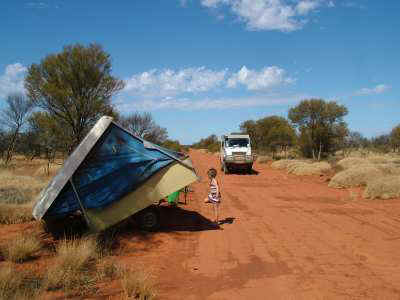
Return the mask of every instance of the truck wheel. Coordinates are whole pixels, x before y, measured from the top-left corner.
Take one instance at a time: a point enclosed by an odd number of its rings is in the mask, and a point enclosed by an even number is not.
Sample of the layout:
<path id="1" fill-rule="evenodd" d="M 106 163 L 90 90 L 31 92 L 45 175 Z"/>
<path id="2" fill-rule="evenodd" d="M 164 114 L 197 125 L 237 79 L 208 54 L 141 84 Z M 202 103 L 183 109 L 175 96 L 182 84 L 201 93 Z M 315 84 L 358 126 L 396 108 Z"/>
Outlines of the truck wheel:
<path id="1" fill-rule="evenodd" d="M 229 170 L 226 165 L 227 164 L 223 164 L 223 168 L 224 174 L 229 174 Z"/>
<path id="2" fill-rule="evenodd" d="M 247 168 L 247 172 L 248 174 L 252 174 L 252 165 L 249 165 Z"/>
<path id="3" fill-rule="evenodd" d="M 138 218 L 139 228 L 145 231 L 156 231 L 160 226 L 160 215 L 158 209 L 154 207 L 149 207 L 140 212 Z"/>

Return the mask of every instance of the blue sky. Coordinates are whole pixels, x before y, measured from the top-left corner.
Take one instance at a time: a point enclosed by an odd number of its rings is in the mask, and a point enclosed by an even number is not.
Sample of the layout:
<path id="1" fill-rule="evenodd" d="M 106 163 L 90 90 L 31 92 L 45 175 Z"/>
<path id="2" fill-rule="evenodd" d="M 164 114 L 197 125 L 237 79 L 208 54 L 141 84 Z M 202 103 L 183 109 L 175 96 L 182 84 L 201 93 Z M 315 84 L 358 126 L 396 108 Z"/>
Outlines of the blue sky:
<path id="1" fill-rule="evenodd" d="M 398 86 L 400 65 L 400 33 L 400 1 L 336 0 L 121 0 L 113 1 L 7 0 L 0 2 L 0 107 L 8 92 L 23 91 L 23 79 L 27 66 L 38 62 L 48 54 L 61 51 L 63 46 L 72 43 L 100 43 L 112 58 L 114 75 L 126 81 L 126 88 L 113 99 L 123 113 L 138 110 L 150 111 L 159 125 L 167 128 L 171 138 L 190 144 L 212 133 L 221 134 L 238 130 L 238 126 L 242 121 L 276 114 L 286 117 L 288 109 L 303 99 L 313 97 L 335 100 L 348 107 L 349 115 L 345 118 L 351 129 L 359 131 L 368 137 L 388 132 L 400 122 L 400 90 Z"/>

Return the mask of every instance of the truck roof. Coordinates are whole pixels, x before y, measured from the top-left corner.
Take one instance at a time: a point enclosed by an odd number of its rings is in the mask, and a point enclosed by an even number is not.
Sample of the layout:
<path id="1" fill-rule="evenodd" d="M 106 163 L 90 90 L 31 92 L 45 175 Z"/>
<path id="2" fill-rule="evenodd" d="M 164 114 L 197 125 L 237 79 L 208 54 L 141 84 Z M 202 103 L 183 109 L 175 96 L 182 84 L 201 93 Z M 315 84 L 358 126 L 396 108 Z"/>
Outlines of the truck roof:
<path id="1" fill-rule="evenodd" d="M 248 134 L 229 134 L 224 136 L 229 139 L 232 138 L 250 138 Z"/>

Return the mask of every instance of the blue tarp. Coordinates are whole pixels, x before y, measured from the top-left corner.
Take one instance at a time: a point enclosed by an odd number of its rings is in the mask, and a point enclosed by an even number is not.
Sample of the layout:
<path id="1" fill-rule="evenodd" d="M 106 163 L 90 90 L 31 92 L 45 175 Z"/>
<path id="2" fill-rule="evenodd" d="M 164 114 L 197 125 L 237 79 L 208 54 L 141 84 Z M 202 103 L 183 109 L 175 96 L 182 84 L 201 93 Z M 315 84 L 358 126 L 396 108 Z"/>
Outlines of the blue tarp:
<path id="1" fill-rule="evenodd" d="M 72 179 L 80 199 L 84 207 L 89 209 L 94 208 L 101 208 L 108 205 L 133 191 L 151 176 L 177 159 L 181 159 L 178 153 L 167 150 L 155 145 L 146 143 L 146 147 L 141 139 L 135 137 L 112 123 L 86 157 L 72 176 Z M 80 206 L 69 181 L 64 187 L 46 212 L 46 216 L 62 216 L 79 210 Z"/>

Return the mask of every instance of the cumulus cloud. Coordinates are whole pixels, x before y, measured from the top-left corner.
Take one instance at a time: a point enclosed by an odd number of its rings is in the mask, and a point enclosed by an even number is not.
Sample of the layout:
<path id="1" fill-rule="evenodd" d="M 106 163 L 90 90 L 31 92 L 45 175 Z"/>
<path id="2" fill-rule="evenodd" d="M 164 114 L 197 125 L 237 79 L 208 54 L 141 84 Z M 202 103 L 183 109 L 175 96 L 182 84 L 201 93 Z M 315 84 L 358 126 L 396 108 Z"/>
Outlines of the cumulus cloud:
<path id="1" fill-rule="evenodd" d="M 204 92 L 214 88 L 220 85 L 224 82 L 227 70 L 215 71 L 202 67 L 198 68 L 188 68 L 176 71 L 168 69 L 164 70 L 159 70 L 155 69 L 138 74 L 136 74 L 126 80 L 126 84 L 125 91 L 132 94 L 138 94 L 148 96 L 171 96 L 183 93 L 193 93 Z"/>
<path id="2" fill-rule="evenodd" d="M 314 11 L 320 6 L 325 5 L 332 8 L 335 4 L 331 1 L 323 0 L 296 0 L 292 1 L 278 0 L 201 0 L 201 4 L 205 7 L 212 8 L 216 8 L 220 6 L 227 6 L 234 15 L 238 16 L 240 20 L 244 22 L 250 30 L 276 30 L 289 32 L 300 29 L 307 21 L 305 16 Z"/>
<path id="3" fill-rule="evenodd" d="M 268 90 L 286 84 L 293 83 L 294 79 L 286 76 L 286 71 L 276 66 L 265 67 L 259 71 L 248 69 L 245 65 L 237 72 L 230 72 L 226 69 L 220 70 L 211 70 L 204 67 L 194 68 L 187 68 L 179 70 L 173 70 L 169 69 L 163 70 L 159 70 L 155 69 L 138 74 L 133 75 L 125 81 L 126 85 L 124 92 L 133 96 L 140 96 L 150 98 L 155 98 L 175 96 L 183 94 L 196 94 L 209 91 L 218 88 L 231 88 L 244 87 L 248 90 L 252 91 L 261 90 Z"/>
<path id="4" fill-rule="evenodd" d="M 359 90 L 354 94 L 358 95 L 366 95 L 381 94 L 385 92 L 391 88 L 389 85 L 384 84 L 380 84 L 376 86 L 371 88 L 363 88 Z"/>
<path id="5" fill-rule="evenodd" d="M 248 90 L 264 90 L 279 86 L 285 84 L 293 83 L 294 79 L 286 76 L 286 71 L 276 66 L 266 67 L 259 71 L 249 69 L 244 65 L 238 72 L 234 74 L 228 79 L 227 84 L 228 87 L 235 87 L 240 84 L 246 86 Z"/>
<path id="6" fill-rule="evenodd" d="M 27 68 L 20 63 L 14 63 L 16 64 L 7 65 L 4 72 L 0 77 L 0 98 L 4 98 L 8 95 L 14 93 L 24 92 L 24 76 L 27 70 Z"/>

